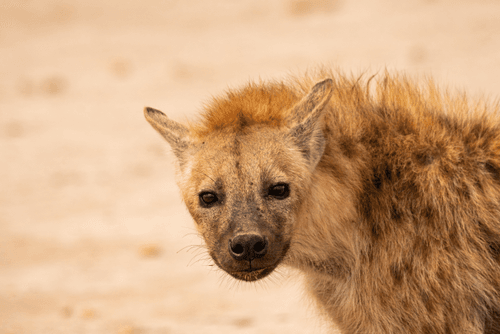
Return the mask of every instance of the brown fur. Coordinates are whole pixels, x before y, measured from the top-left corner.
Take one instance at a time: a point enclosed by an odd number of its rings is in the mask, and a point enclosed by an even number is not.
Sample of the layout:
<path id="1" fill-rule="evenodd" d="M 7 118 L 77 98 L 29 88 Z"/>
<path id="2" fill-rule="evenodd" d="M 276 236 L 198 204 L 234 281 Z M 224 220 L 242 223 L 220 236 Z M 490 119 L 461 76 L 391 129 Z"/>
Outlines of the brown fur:
<path id="1" fill-rule="evenodd" d="M 216 264 L 235 278 L 250 281 L 264 277 L 282 264 L 298 268 L 305 273 L 308 289 L 320 307 L 343 333 L 425 333 L 500 333 L 500 109 L 481 102 L 471 102 L 464 96 L 454 96 L 440 92 L 430 81 L 420 85 L 400 75 L 385 74 L 378 81 L 347 77 L 334 71 L 322 70 L 315 74 L 283 82 L 251 84 L 211 101 L 198 123 L 184 126 L 170 120 L 160 112 L 150 108 L 145 109 L 146 118 L 169 142 L 178 158 L 178 181 L 185 202 L 207 244 L 207 248 Z M 239 235 L 257 235 L 267 242 L 265 255 L 245 260 L 236 259 L 232 244 Z M 287 183 L 290 194 L 283 198 L 273 196 L 273 186 Z M 216 204 L 204 205 L 200 197 L 206 191 L 218 197 Z M 333 78 L 317 84 L 323 78 Z"/>

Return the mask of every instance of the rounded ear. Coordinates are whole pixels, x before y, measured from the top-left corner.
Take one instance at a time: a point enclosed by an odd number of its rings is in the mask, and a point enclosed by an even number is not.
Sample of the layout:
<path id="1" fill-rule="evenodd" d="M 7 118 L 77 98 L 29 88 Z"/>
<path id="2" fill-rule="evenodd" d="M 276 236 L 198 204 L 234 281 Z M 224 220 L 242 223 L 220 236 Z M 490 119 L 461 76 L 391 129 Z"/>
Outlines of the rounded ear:
<path id="1" fill-rule="evenodd" d="M 314 169 L 322 157 L 326 144 L 326 140 L 322 131 L 322 124 L 321 119 L 332 96 L 333 90 L 333 79 L 327 79 L 316 84 L 306 96 L 294 106 L 291 112 L 289 120 L 290 128 L 288 134 L 295 142 L 309 163 L 309 168 Z"/>
<path id="2" fill-rule="evenodd" d="M 168 118 L 165 114 L 158 110 L 148 107 L 144 107 L 144 114 L 146 119 L 156 131 L 162 135 L 165 140 L 169 143 L 181 166 L 182 166 L 185 160 L 185 154 L 187 150 L 192 144 L 192 143 L 189 137 L 189 130 L 183 125 Z"/>

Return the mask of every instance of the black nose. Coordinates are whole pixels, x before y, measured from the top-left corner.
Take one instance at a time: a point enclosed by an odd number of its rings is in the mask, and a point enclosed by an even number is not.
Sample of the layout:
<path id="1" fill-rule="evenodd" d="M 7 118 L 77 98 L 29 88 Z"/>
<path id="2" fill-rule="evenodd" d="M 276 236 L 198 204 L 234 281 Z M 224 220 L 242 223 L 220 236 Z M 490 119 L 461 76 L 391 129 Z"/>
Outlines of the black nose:
<path id="1" fill-rule="evenodd" d="M 255 234 L 243 234 L 237 236 L 233 239 L 229 241 L 229 251 L 232 257 L 237 260 L 246 260 L 250 261 L 256 258 L 262 257 L 266 254 L 268 246 L 267 240 L 262 236 Z"/>

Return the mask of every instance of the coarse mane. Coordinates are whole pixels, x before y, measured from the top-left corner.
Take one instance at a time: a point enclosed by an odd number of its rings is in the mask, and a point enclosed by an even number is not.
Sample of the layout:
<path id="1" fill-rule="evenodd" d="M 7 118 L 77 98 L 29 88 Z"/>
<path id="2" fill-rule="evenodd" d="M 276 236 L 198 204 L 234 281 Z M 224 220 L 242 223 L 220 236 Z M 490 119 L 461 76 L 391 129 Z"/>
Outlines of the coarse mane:
<path id="1" fill-rule="evenodd" d="M 321 68 L 302 76 L 295 76 L 281 82 L 249 83 L 242 88 L 229 90 L 225 95 L 214 98 L 206 104 L 198 122 L 189 126 L 197 137 L 203 137 L 211 133 L 226 130 L 233 132 L 238 132 L 257 124 L 278 128 L 286 126 L 290 111 L 295 104 L 310 91 L 314 84 L 327 78 L 334 79 L 335 90 L 329 105 L 335 111 L 328 116 L 328 122 L 334 122 L 344 135 L 358 136 L 360 129 L 369 128 L 371 122 L 387 122 L 388 126 L 404 127 L 412 133 L 420 133 L 432 130 L 432 124 L 439 118 L 446 117 L 458 126 L 467 128 L 467 124 L 470 120 L 478 117 L 489 121 L 498 120 L 500 111 L 497 104 L 488 106 L 484 99 L 473 101 L 469 100 L 464 93 L 454 94 L 439 90 L 432 79 L 417 80 L 398 73 L 392 74 L 386 71 L 372 76 L 364 75 L 345 75 L 337 70 Z"/>
<path id="2" fill-rule="evenodd" d="M 268 83 L 262 84 L 250 83 L 240 89 L 236 90 L 231 90 L 221 97 L 213 98 L 205 107 L 200 120 L 197 124 L 189 126 L 197 136 L 202 137 L 208 134 L 226 129 L 236 132 L 244 131 L 244 129 L 257 124 L 267 125 L 271 127 L 278 128 L 286 124 L 286 120 L 289 109 L 301 99 L 293 88 L 282 83 Z"/>

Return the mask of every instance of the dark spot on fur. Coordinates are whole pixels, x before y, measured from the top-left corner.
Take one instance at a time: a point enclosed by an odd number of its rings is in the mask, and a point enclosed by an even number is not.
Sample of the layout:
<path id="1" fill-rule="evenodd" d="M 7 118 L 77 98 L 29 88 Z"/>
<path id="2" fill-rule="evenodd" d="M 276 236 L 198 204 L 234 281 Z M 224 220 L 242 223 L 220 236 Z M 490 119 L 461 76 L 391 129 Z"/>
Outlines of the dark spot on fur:
<path id="1" fill-rule="evenodd" d="M 386 137 L 387 127 L 388 127 L 386 124 L 382 123 L 374 123 L 371 128 L 367 129 L 362 135 L 360 139 L 361 143 L 365 144 L 368 147 L 378 147 L 380 143 L 381 140 Z"/>
<path id="2" fill-rule="evenodd" d="M 392 172 L 390 168 L 388 167 L 390 166 L 385 166 L 385 170 L 384 171 L 385 177 L 387 181 L 392 181 Z"/>
<path id="3" fill-rule="evenodd" d="M 360 212 L 361 216 L 364 217 L 366 222 L 371 222 L 372 210 L 370 199 L 368 195 L 364 194 L 363 193 L 360 197 L 357 207 L 357 211 Z"/>
<path id="4" fill-rule="evenodd" d="M 403 280 L 403 274 L 398 264 L 392 264 L 390 268 L 391 275 L 393 279 L 395 285 L 401 285 L 401 284 Z"/>
<path id="5" fill-rule="evenodd" d="M 457 192 L 460 198 L 464 200 L 465 201 L 470 201 L 471 199 L 471 193 L 468 186 L 466 184 L 462 183 L 458 189 L 457 187 Z"/>
<path id="6" fill-rule="evenodd" d="M 454 179 L 456 176 L 456 174 L 452 167 L 449 164 L 443 163 L 441 166 L 440 170 L 443 175 L 444 176 L 449 179 Z"/>
<path id="7" fill-rule="evenodd" d="M 423 223 L 428 227 L 434 229 L 440 229 L 442 225 L 442 220 L 439 219 L 439 213 L 438 209 L 430 205 L 426 205 L 423 209 L 422 207 L 420 214 L 423 219 L 422 222 Z"/>
<path id="8" fill-rule="evenodd" d="M 483 171 L 486 169 L 485 164 L 484 162 L 478 162 L 474 163 L 475 162 L 471 163 L 469 168 L 474 173 L 471 173 L 470 179 L 474 189 L 478 190 L 481 194 L 484 194 L 484 185 L 483 187 L 484 178 L 483 173 L 478 173 L 478 171 Z"/>
<path id="9" fill-rule="evenodd" d="M 342 152 L 346 157 L 351 158 L 355 157 L 357 155 L 357 151 L 356 144 L 350 138 L 344 137 L 339 141 L 339 146 Z"/>
<path id="10" fill-rule="evenodd" d="M 485 167 L 486 169 L 491 175 L 495 180 L 495 181 L 500 182 L 500 168 L 491 162 L 489 161 L 485 163 Z"/>
<path id="11" fill-rule="evenodd" d="M 401 222 L 402 220 L 402 216 L 401 212 L 397 209 L 395 205 L 393 205 L 391 209 L 391 220 L 392 220 L 396 222 Z"/>
<path id="12" fill-rule="evenodd" d="M 485 324 L 484 334 L 500 334 L 500 309 L 498 308 L 494 309 L 490 307 L 488 310 L 489 311 L 486 317 Z"/>
<path id="13" fill-rule="evenodd" d="M 477 178 L 475 178 L 474 186 L 483 194 L 484 194 L 484 188 L 481 180 Z"/>
<path id="14" fill-rule="evenodd" d="M 373 175 L 372 180 L 373 187 L 378 190 L 380 190 L 381 187 L 382 189 L 383 176 L 383 172 L 377 169 Z"/>
<path id="15" fill-rule="evenodd" d="M 435 218 L 436 212 L 436 211 L 433 207 L 429 206 L 427 206 L 422 209 L 422 217 L 423 217 L 428 221 L 434 218 Z"/>
<path id="16" fill-rule="evenodd" d="M 382 185 L 382 179 L 380 174 L 375 174 L 372 179 L 372 183 L 375 188 L 375 189 L 380 190 L 380 189 Z"/>
<path id="17" fill-rule="evenodd" d="M 393 178 L 393 174 L 391 169 L 388 164 L 383 164 L 374 170 L 373 176 L 372 179 L 372 184 L 374 188 L 374 189 L 379 190 L 382 188 L 385 183 L 391 182 Z"/>
<path id="18" fill-rule="evenodd" d="M 500 262 L 500 242 L 490 242 L 488 246 L 489 246 L 489 250 L 490 252 L 497 261 L 498 262 Z"/>
<path id="19" fill-rule="evenodd" d="M 431 153 L 427 152 L 420 152 L 416 154 L 415 157 L 418 163 L 425 166 L 432 164 L 434 162 L 435 158 Z"/>
<path id="20" fill-rule="evenodd" d="M 487 244 L 488 250 L 492 256 L 496 261 L 500 263 L 500 235 L 496 235 L 484 222 L 478 220 L 476 222 L 479 227 L 480 233 L 481 231 L 482 238 Z"/>
<path id="21" fill-rule="evenodd" d="M 380 235 L 381 235 L 381 231 L 380 226 L 376 223 L 372 223 L 371 234 L 372 238 L 376 240 L 379 239 Z"/>
<path id="22" fill-rule="evenodd" d="M 365 175 L 362 189 L 358 196 L 357 208 L 362 218 L 362 222 L 365 226 L 366 231 L 370 234 L 373 239 L 378 239 L 383 232 L 384 228 L 383 226 L 379 225 L 390 219 L 390 208 L 391 208 L 387 202 L 387 193 L 380 189 L 384 188 L 384 183 L 387 178 L 384 168 L 371 174 Z"/>
<path id="23" fill-rule="evenodd" d="M 238 114 L 236 127 L 237 131 L 241 131 L 250 124 L 247 118 L 243 113 L 241 110 L 239 114 Z"/>
<path id="24" fill-rule="evenodd" d="M 403 262 L 403 266 L 404 270 L 409 277 L 411 277 L 413 273 L 413 271 L 412 258 L 410 257 Z"/>

